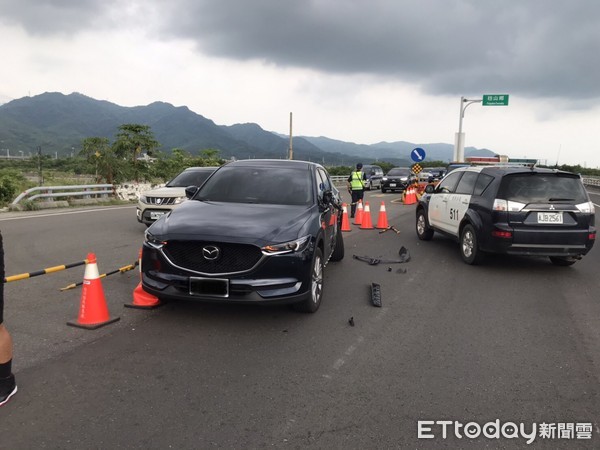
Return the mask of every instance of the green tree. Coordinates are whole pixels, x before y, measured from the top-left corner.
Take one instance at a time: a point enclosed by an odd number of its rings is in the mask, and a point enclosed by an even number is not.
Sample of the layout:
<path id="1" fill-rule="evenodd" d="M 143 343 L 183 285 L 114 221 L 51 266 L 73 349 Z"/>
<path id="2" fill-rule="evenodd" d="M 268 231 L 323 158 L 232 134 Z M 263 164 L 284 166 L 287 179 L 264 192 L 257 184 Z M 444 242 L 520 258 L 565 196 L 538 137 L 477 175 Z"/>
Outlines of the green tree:
<path id="1" fill-rule="evenodd" d="M 120 175 L 123 171 L 123 161 L 115 154 L 114 149 L 107 138 L 98 137 L 85 138 L 82 142 L 82 149 L 79 154 L 85 158 L 89 164 L 95 171 L 97 182 L 104 179 L 108 185 L 120 180 Z"/>
<path id="2" fill-rule="evenodd" d="M 140 165 L 138 162 L 138 158 L 144 150 L 148 155 L 152 155 L 160 145 L 156 140 L 149 126 L 137 124 L 124 124 L 119 127 L 119 131 L 116 136 L 116 140 L 113 145 L 114 154 L 118 157 L 126 159 L 131 158 L 133 169 L 133 176 L 136 181 L 140 178 Z"/>

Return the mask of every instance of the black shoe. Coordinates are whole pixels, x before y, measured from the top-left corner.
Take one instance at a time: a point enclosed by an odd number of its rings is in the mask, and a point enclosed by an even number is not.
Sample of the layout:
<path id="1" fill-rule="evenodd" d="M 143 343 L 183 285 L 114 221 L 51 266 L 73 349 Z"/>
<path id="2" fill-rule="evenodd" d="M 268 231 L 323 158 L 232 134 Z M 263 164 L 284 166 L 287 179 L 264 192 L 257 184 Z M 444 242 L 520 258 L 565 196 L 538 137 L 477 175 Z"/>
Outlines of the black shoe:
<path id="1" fill-rule="evenodd" d="M 8 402 L 11 397 L 17 392 L 17 386 L 15 381 L 15 377 L 12 373 L 10 376 L 6 378 L 0 379 L 0 406 L 1 406 Z"/>

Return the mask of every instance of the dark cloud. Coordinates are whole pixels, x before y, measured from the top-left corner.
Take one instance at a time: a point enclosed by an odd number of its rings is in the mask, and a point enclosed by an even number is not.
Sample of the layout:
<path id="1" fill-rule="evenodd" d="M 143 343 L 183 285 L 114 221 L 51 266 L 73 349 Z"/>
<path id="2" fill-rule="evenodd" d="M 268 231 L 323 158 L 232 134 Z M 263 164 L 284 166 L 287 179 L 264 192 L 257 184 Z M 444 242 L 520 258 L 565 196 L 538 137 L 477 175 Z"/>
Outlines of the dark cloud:
<path id="1" fill-rule="evenodd" d="M 10 25 L 15 24 L 22 26 L 30 35 L 43 35 L 62 34 L 69 35 L 82 30 L 90 31 L 90 25 L 101 23 L 108 8 L 119 0 L 108 0 L 104 1 L 94 0 L 52 0 L 48 1 L 30 0 L 0 0 L 0 22 Z"/>
<path id="2" fill-rule="evenodd" d="M 267 0 L 173 0 L 169 5 L 168 21 L 163 32 L 169 35 L 194 39 L 203 53 L 236 59 L 258 59 L 284 66 L 307 67 L 327 72 L 344 73 L 369 73 L 388 78 L 418 82 L 426 92 L 459 95 L 473 93 L 509 93 L 533 97 L 560 97 L 573 100 L 600 97 L 600 86 L 596 76 L 600 71 L 600 3 L 595 0 L 564 1 L 560 0 L 497 1 L 493 0 L 319 0 L 297 1 Z"/>
<path id="3" fill-rule="evenodd" d="M 180 38 L 193 40 L 202 53 L 232 59 L 245 60 L 256 59 L 280 66 L 312 68 L 319 71 L 342 74 L 368 73 L 383 78 L 417 83 L 424 91 L 432 94 L 473 95 L 484 93 L 508 93 L 531 98 L 558 98 L 582 103 L 600 98 L 600 84 L 596 81 L 600 68 L 600 3 L 596 0 L 504 0 L 187 0 L 147 1 L 138 3 L 147 11 L 158 11 L 162 22 L 155 32 L 165 39 Z M 32 0 L 0 0 L 0 20 L 21 23 L 29 32 L 38 34 L 74 32 L 110 15 L 115 21 L 115 11 L 131 9 L 137 3 L 130 1 L 81 0 L 40 2 Z"/>

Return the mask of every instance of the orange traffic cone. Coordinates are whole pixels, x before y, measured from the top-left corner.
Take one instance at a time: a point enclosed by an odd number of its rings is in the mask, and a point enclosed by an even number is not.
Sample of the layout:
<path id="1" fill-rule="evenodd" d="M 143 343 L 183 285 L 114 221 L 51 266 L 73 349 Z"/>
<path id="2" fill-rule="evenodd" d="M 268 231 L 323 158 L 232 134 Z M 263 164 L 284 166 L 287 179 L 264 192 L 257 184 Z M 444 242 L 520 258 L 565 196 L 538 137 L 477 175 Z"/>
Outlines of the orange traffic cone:
<path id="1" fill-rule="evenodd" d="M 341 231 L 343 232 L 347 232 L 351 231 L 347 210 L 347 204 L 343 202 L 342 207 L 343 211 L 342 218 L 342 226 Z"/>
<path id="2" fill-rule="evenodd" d="M 124 304 L 125 307 L 139 309 L 153 309 L 163 305 L 162 304 L 159 299 L 155 296 L 143 290 L 141 279 L 142 260 L 142 249 L 140 249 L 139 254 L 139 263 L 140 281 L 136 287 L 133 292 L 133 302 L 129 304 Z"/>
<path id="3" fill-rule="evenodd" d="M 68 325 L 86 329 L 96 329 L 105 325 L 118 321 L 119 317 L 110 319 L 105 297 L 99 274 L 96 257 L 94 253 L 87 254 L 87 262 L 85 270 L 80 305 L 79 315 L 76 321 L 67 322 Z"/>
<path id="4" fill-rule="evenodd" d="M 408 187 L 405 191 L 405 195 L 404 202 L 405 205 L 411 205 L 416 203 L 416 200 L 414 192 L 412 187 Z"/>
<path id="5" fill-rule="evenodd" d="M 363 216 L 363 209 L 362 200 L 359 200 L 356 208 L 354 221 L 353 223 L 357 225 L 361 225 Z"/>
<path id="6" fill-rule="evenodd" d="M 361 229 L 374 229 L 371 218 L 370 211 L 369 203 L 367 202 L 366 201 L 362 217 L 362 222 L 360 228 Z"/>
<path id="7" fill-rule="evenodd" d="M 389 227 L 387 219 L 386 209 L 384 201 L 382 201 L 381 204 L 377 223 L 376 228 L 381 229 L 386 229 Z"/>

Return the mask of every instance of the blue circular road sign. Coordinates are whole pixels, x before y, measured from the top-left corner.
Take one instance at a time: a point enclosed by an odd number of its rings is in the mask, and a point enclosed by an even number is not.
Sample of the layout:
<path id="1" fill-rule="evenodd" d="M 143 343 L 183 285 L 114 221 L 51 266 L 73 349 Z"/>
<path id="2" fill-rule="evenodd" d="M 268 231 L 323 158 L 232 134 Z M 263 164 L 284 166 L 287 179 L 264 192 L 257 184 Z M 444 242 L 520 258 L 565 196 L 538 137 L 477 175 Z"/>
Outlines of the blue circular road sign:
<path id="1" fill-rule="evenodd" d="M 417 147 L 418 148 L 413 149 L 411 153 L 411 159 L 416 162 L 420 162 L 424 160 L 426 155 L 425 149 L 421 148 Z"/>

